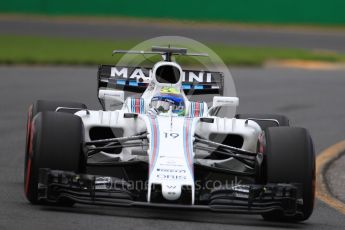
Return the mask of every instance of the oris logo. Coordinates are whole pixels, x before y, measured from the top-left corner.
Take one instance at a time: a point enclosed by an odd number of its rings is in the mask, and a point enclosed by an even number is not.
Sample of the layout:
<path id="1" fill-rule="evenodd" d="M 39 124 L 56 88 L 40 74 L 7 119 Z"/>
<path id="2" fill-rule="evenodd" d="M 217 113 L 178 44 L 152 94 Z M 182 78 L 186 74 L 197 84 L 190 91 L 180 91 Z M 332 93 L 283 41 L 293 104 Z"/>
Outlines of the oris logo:
<path id="1" fill-rule="evenodd" d="M 188 172 L 184 169 L 171 169 L 161 168 L 157 168 L 156 170 L 157 172 L 156 177 L 160 179 L 171 180 L 186 180 L 188 176 L 184 175 Z"/>

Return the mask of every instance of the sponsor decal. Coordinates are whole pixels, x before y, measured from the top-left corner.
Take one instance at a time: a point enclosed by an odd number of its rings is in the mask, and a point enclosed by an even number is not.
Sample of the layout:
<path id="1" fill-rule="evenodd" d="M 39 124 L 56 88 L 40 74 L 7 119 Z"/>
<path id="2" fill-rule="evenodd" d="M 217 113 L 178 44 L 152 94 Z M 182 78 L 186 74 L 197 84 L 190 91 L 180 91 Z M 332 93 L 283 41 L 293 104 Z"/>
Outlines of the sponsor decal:
<path id="1" fill-rule="evenodd" d="M 175 169 L 161 168 L 157 168 L 156 170 L 157 172 L 156 177 L 160 179 L 171 180 L 185 180 L 187 179 L 187 175 L 184 175 L 188 172 L 184 169 Z"/>
<path id="2" fill-rule="evenodd" d="M 165 172 L 178 173 L 186 173 L 186 170 L 184 169 L 165 169 L 157 168 L 157 171 L 161 172 Z"/>
<path id="3" fill-rule="evenodd" d="M 166 173 L 157 173 L 156 176 L 157 178 L 167 180 L 187 180 L 187 176 L 183 175 L 166 174 L 164 174 Z"/>
<path id="4" fill-rule="evenodd" d="M 112 186 L 112 178 L 110 177 L 96 177 L 95 182 L 95 189 L 110 189 Z"/>
<path id="5" fill-rule="evenodd" d="M 111 67 L 111 74 L 110 76 L 119 79 L 117 78 L 130 79 L 142 79 L 146 81 L 150 80 L 152 76 L 152 71 L 149 69 L 145 68 L 123 67 Z M 219 73 L 206 72 L 202 71 L 183 71 L 181 77 L 182 75 L 182 81 L 184 82 L 188 82 L 192 83 L 195 82 L 204 83 L 202 82 L 210 83 L 214 81 L 214 77 L 213 74 L 215 74 L 219 75 Z"/>
<path id="6" fill-rule="evenodd" d="M 169 189 L 174 189 L 178 186 L 174 185 L 167 185 L 165 186 Z"/>

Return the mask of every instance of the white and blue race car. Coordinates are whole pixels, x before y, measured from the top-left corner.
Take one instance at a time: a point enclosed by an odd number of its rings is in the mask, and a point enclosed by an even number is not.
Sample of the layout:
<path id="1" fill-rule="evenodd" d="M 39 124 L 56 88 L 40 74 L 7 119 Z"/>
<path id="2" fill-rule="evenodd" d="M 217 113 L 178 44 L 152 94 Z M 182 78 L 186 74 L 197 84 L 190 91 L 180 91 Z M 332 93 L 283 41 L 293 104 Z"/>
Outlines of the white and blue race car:
<path id="1" fill-rule="evenodd" d="M 25 164 L 24 187 L 27 199 L 34 204 L 72 205 L 76 203 L 132 207 L 137 206 L 199 210 L 234 213 L 261 214 L 266 220 L 301 221 L 308 219 L 313 211 L 315 192 L 315 158 L 312 140 L 306 128 L 289 127 L 289 121 L 285 116 L 265 114 L 235 114 L 230 112 L 220 115 L 222 109 L 238 107 L 239 98 L 223 96 L 224 84 L 223 74 L 219 72 L 183 69 L 178 63 L 172 60 L 173 55 L 190 55 L 185 48 L 154 47 L 150 52 L 118 51 L 114 53 L 126 53 L 137 54 L 148 53 L 161 55 L 164 59 L 155 63 L 152 68 L 100 65 L 98 73 L 98 97 L 104 110 L 90 110 L 83 103 L 50 101 L 40 100 L 29 107 Z M 212 100 L 212 105 L 200 100 L 192 101 L 188 95 L 211 95 L 216 94 Z"/>

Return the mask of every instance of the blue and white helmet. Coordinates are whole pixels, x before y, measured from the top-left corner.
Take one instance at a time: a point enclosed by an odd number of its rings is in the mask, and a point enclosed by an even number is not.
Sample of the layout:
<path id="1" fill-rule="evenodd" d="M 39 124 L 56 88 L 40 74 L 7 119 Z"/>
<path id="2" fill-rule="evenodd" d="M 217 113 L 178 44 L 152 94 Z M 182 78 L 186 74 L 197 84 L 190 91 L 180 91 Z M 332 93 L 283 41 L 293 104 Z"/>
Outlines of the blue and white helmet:
<path id="1" fill-rule="evenodd" d="M 168 87 L 164 87 L 160 92 L 159 94 L 154 96 L 151 100 L 151 108 L 153 108 L 159 112 L 157 113 L 165 113 L 169 111 L 171 106 L 172 112 L 181 116 L 185 115 L 185 104 L 183 95 L 178 91 L 171 89 L 168 89 Z"/>

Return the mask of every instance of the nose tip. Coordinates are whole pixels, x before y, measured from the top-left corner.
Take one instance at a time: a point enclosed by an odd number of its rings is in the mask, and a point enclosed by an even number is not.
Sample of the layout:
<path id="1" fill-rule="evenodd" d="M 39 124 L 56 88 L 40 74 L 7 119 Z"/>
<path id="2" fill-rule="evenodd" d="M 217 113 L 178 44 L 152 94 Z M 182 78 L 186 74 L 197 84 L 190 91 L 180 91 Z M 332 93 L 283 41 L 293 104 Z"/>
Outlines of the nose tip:
<path id="1" fill-rule="evenodd" d="M 164 184 L 162 187 L 162 194 L 165 199 L 170 200 L 176 200 L 180 198 L 181 194 L 181 187 L 180 185 L 172 184 Z"/>

